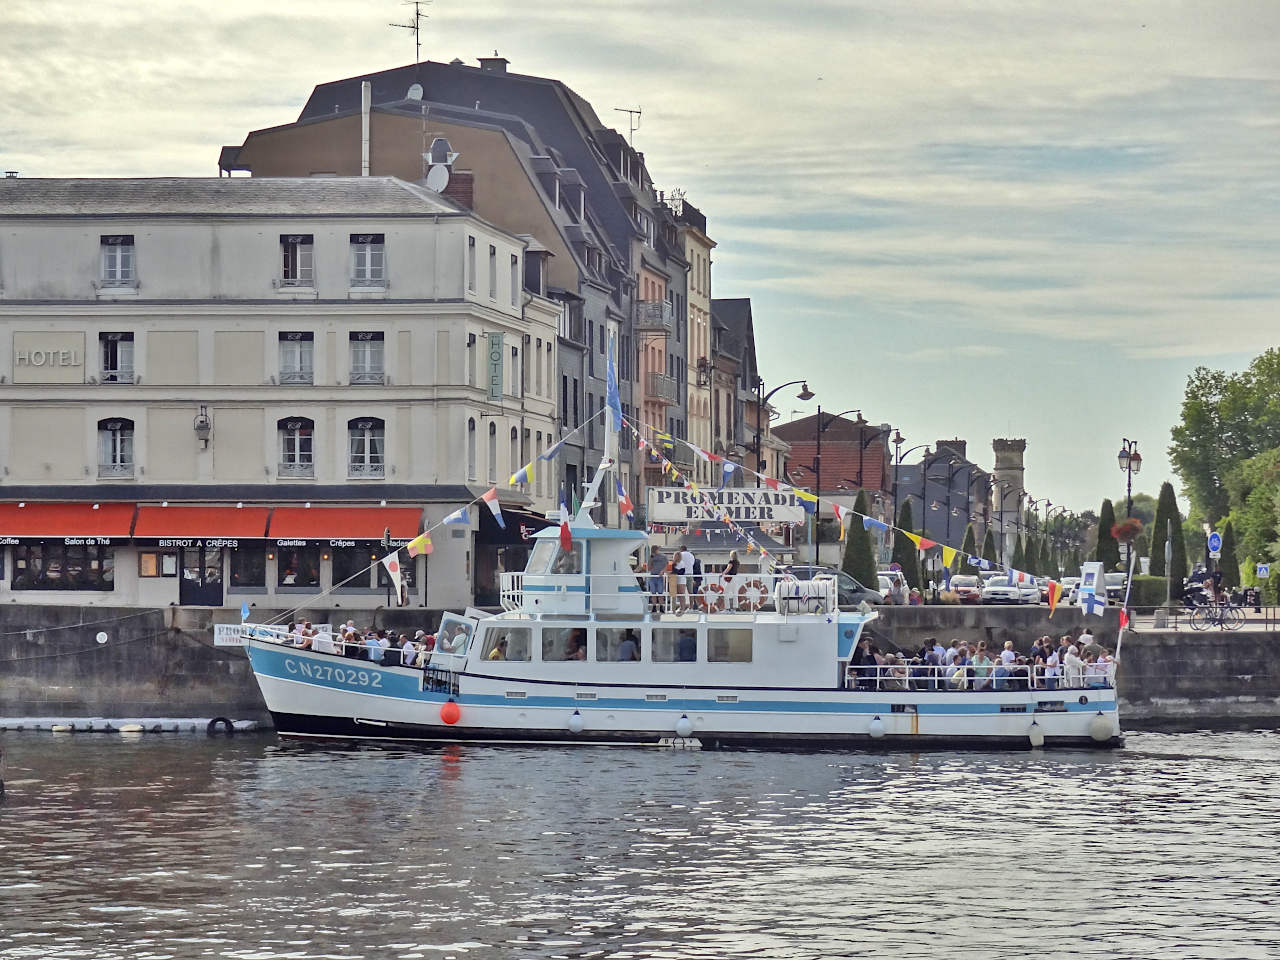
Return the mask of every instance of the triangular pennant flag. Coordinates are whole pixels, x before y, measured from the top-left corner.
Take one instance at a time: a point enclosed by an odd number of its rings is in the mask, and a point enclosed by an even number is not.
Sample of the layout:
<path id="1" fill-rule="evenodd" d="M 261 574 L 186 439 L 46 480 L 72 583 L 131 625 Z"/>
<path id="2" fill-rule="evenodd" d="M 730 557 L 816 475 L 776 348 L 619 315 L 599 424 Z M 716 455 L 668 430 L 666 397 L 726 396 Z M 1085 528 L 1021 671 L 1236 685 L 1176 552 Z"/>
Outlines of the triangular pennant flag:
<path id="1" fill-rule="evenodd" d="M 551 460 L 559 451 L 564 444 L 566 440 L 561 440 L 544 452 L 538 459 L 545 461 Z"/>
<path id="2" fill-rule="evenodd" d="M 846 522 L 845 518 L 849 511 L 844 508 L 839 504 L 832 502 L 833 511 L 839 523 L 839 539 L 844 540 L 846 532 Z"/>
<path id="3" fill-rule="evenodd" d="M 765 476 L 764 481 L 766 487 L 772 490 L 778 491 L 780 488 L 780 483 L 777 479 L 766 477 Z"/>
<path id="4" fill-rule="evenodd" d="M 433 552 L 433 545 L 429 533 L 425 532 L 412 540 L 407 545 L 408 557 L 413 558 L 421 554 L 429 554 Z"/>
<path id="5" fill-rule="evenodd" d="M 922 538 L 918 535 L 905 531 L 897 531 L 900 533 L 912 542 L 918 549 L 921 548 L 922 542 Z"/>
<path id="6" fill-rule="evenodd" d="M 498 498 L 496 487 L 493 487 L 483 495 L 481 499 L 488 507 L 495 519 L 501 529 L 506 530 L 505 523 Z"/>
<path id="7" fill-rule="evenodd" d="M 610 338 L 606 377 L 606 408 L 609 412 L 609 429 L 615 432 L 620 430 L 623 419 L 622 405 L 619 392 L 617 374 L 615 363 L 615 339 L 611 334 Z"/>
<path id="8" fill-rule="evenodd" d="M 958 551 L 954 548 L 944 545 L 942 548 L 942 557 L 944 566 L 949 570 L 955 561 Z"/>
<path id="9" fill-rule="evenodd" d="M 918 542 L 921 550 L 926 550 L 930 549 L 938 545 L 937 542 L 922 536 Z"/>
<path id="10" fill-rule="evenodd" d="M 884 531 L 889 529 L 888 524 L 869 516 L 864 516 L 863 521 L 864 529 L 869 530 Z"/>
<path id="11" fill-rule="evenodd" d="M 468 508 L 464 506 L 445 517 L 441 522 L 446 525 L 457 524 L 470 524 Z"/>
<path id="12" fill-rule="evenodd" d="M 560 545 L 562 550 L 568 553 L 572 548 L 572 536 L 569 524 L 570 513 L 565 503 L 564 491 L 562 486 L 560 493 L 560 514 L 561 518 L 559 536 Z"/>
<path id="13" fill-rule="evenodd" d="M 722 489 L 727 486 L 732 475 L 737 468 L 737 465 L 725 459 L 722 463 L 722 477 L 720 487 Z"/>
<path id="14" fill-rule="evenodd" d="M 817 495 L 806 491 L 795 488 L 792 488 L 792 492 L 800 499 L 803 501 L 816 504 L 819 501 Z"/>
<path id="15" fill-rule="evenodd" d="M 386 570 L 394 588 L 397 599 L 400 597 L 402 580 L 400 563 L 398 557 L 398 551 L 383 557 L 380 562 Z"/>
<path id="16" fill-rule="evenodd" d="M 509 478 L 508 486 L 516 486 L 520 484 L 532 482 L 533 474 L 533 464 L 532 462 L 522 467 Z"/>

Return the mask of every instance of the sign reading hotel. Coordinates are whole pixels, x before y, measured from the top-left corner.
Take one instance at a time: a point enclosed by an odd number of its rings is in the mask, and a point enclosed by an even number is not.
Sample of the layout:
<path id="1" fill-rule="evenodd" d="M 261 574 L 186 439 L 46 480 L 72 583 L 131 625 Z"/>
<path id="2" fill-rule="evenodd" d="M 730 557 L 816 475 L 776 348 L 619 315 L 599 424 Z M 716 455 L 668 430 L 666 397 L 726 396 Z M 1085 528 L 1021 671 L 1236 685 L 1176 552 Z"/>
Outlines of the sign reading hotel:
<path id="1" fill-rule="evenodd" d="M 12 382 L 16 384 L 53 383 L 83 383 L 85 378 L 85 336 L 83 332 L 29 331 L 14 331 L 13 336 L 13 357 Z"/>
<path id="2" fill-rule="evenodd" d="M 487 366 L 488 400 L 501 403 L 503 396 L 503 351 L 504 335 L 500 331 L 487 334 L 488 343 Z"/>
<path id="3" fill-rule="evenodd" d="M 771 490 L 767 488 L 732 488 L 700 490 L 715 506 L 716 517 L 709 516 L 702 498 L 682 487 L 649 487 L 648 492 L 648 521 L 656 523 L 691 523 L 720 520 L 726 512 L 736 522 L 804 523 L 806 517 L 804 502 L 795 493 Z"/>

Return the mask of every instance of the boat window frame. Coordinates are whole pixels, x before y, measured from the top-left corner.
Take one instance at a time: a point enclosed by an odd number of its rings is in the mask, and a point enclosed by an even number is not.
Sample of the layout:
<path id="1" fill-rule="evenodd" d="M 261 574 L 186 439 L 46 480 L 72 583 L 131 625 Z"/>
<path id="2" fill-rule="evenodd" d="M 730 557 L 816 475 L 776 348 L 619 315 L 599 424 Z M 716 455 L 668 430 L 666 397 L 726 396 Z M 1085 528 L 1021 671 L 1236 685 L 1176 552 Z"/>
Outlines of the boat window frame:
<path id="1" fill-rule="evenodd" d="M 752 663 L 754 651 L 754 632 L 751 628 L 737 625 L 722 625 L 716 626 L 708 625 L 706 632 L 706 662 L 719 664 L 738 663 Z M 746 658 L 725 656 L 719 657 L 715 655 L 714 642 L 718 633 L 746 635 Z M 734 646 L 733 641 L 728 640 L 728 652 L 733 652 Z"/>
<path id="2" fill-rule="evenodd" d="M 649 655 L 648 662 L 657 663 L 697 663 L 703 660 L 699 655 L 702 645 L 700 635 L 702 631 L 696 626 L 690 624 L 681 626 L 654 626 L 650 633 L 650 642 L 647 646 Z M 694 657 L 690 659 L 681 659 L 677 656 L 679 633 L 692 632 L 694 636 Z M 659 634 L 676 634 L 674 640 L 668 641 L 665 636 L 660 638 Z M 660 652 L 664 653 L 662 657 L 657 656 Z M 670 648 L 664 647 L 670 642 Z M 670 657 L 666 656 L 669 648 Z"/>
<path id="3" fill-rule="evenodd" d="M 592 662 L 592 652 L 594 648 L 594 636 L 595 628 L 582 623 L 543 624 L 540 630 L 538 648 L 541 663 L 559 663 Z M 569 635 L 576 630 L 584 631 L 585 657 L 582 661 L 567 656 Z M 548 643 L 550 638 L 559 635 L 559 640 L 552 641 L 557 649 L 566 652 L 564 656 L 548 656 Z"/>
<path id="4" fill-rule="evenodd" d="M 508 624 L 483 624 L 483 637 L 479 647 L 481 660 L 485 663 L 499 663 L 504 662 L 527 663 L 532 662 L 533 657 L 535 629 L 530 623 Z M 490 660 L 490 655 L 501 640 L 507 640 L 507 654 L 500 660 Z M 525 656 L 512 656 L 513 652 L 518 651 L 520 646 L 512 642 L 512 634 L 524 633 L 526 637 L 523 645 Z M 473 646 L 477 640 L 473 637 Z"/>
<path id="5" fill-rule="evenodd" d="M 644 662 L 647 645 L 644 638 L 645 632 L 638 623 L 630 626 L 603 626 L 597 625 L 592 632 L 591 641 L 591 647 L 594 652 L 594 660 L 598 663 L 637 663 Z M 621 643 L 624 636 L 628 631 L 635 632 L 639 655 L 639 660 L 617 660 L 616 655 L 617 646 Z M 617 637 L 604 652 L 601 648 L 602 635 L 606 636 L 616 633 Z"/>

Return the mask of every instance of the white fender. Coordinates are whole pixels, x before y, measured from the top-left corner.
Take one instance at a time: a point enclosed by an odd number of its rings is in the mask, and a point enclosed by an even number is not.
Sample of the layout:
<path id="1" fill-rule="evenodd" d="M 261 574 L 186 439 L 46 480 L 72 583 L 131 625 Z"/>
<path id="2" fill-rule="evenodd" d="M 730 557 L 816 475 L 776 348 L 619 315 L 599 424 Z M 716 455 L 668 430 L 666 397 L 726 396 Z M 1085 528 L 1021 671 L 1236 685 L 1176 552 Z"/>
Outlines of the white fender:
<path id="1" fill-rule="evenodd" d="M 877 739 L 883 738 L 886 734 L 886 730 L 884 722 L 878 714 L 872 720 L 869 727 L 869 733 L 872 738 Z"/>
<path id="2" fill-rule="evenodd" d="M 688 738 L 692 735 L 693 729 L 693 724 L 686 714 L 682 714 L 682 716 L 676 721 L 675 728 L 676 735 L 681 738 Z"/>
<path id="3" fill-rule="evenodd" d="M 579 711 L 575 710 L 568 720 L 568 728 L 571 733 L 578 734 L 582 732 L 585 727 L 585 721 Z"/>
<path id="4" fill-rule="evenodd" d="M 1100 742 L 1104 742 L 1111 739 L 1113 735 L 1113 722 L 1099 710 L 1091 720 L 1089 726 L 1089 734 L 1093 740 Z"/>
<path id="5" fill-rule="evenodd" d="M 1034 719 L 1028 731 L 1028 737 L 1031 747 L 1035 748 L 1039 748 L 1043 746 L 1045 742 L 1045 735 L 1043 729 Z"/>

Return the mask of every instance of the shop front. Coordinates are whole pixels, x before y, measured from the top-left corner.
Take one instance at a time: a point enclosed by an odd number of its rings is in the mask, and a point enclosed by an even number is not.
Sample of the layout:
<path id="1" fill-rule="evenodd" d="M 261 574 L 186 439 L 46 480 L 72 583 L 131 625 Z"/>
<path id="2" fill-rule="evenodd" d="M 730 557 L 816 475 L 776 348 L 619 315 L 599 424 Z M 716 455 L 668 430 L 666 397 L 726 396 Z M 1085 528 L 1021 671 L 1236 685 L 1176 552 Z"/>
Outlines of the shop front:
<path id="1" fill-rule="evenodd" d="M 267 507 L 203 506 L 162 506 L 140 506 L 134 526 L 133 543 L 137 550 L 139 599 L 155 602 L 173 602 L 174 584 L 177 592 L 176 603 L 185 606 L 223 606 L 226 601 L 225 585 L 229 579 L 245 579 L 245 557 L 263 557 L 269 512 Z"/>
<path id="2" fill-rule="evenodd" d="M 107 597 L 115 592 L 118 554 L 129 541 L 135 508 L 134 504 L 61 503 L 29 503 L 0 504 L 0 580 L 7 583 L 8 591 L 15 600 L 30 595 L 30 602 L 44 603 L 51 594 L 78 594 Z M 7 570 L 3 561 L 6 549 L 10 560 Z"/>
<path id="3" fill-rule="evenodd" d="M 501 527 L 487 509 L 481 508 L 475 511 L 479 518 L 475 539 L 473 586 L 474 604 L 480 607 L 497 607 L 500 603 L 500 573 L 524 570 L 533 542 L 533 535 L 553 523 L 545 517 L 525 511 L 504 507 L 502 511 L 505 529 Z"/>

